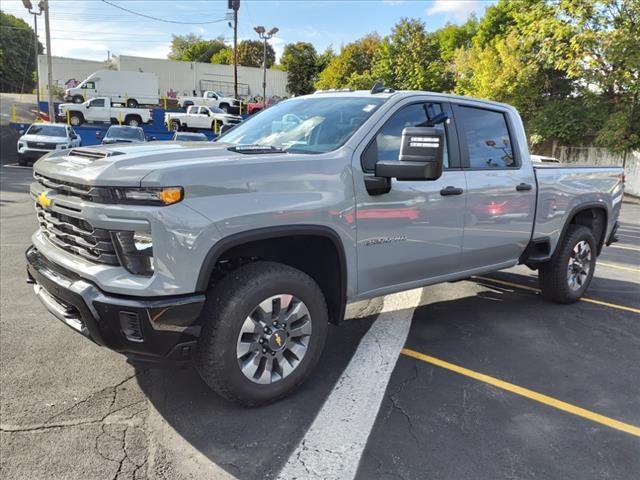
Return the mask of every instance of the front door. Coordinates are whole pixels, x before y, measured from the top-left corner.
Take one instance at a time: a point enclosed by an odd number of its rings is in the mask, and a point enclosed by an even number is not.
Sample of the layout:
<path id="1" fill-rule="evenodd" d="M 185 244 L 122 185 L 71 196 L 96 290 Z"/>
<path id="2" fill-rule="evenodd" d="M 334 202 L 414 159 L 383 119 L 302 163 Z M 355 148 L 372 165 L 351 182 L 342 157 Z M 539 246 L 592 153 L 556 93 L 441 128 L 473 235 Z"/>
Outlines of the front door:
<path id="1" fill-rule="evenodd" d="M 461 158 L 466 177 L 467 189 L 467 214 L 465 219 L 462 263 L 469 268 L 483 268 L 516 262 L 530 241 L 534 222 L 536 195 L 536 182 L 533 170 L 530 165 L 523 165 L 524 139 L 518 139 L 515 135 L 516 130 L 505 111 L 460 104 L 453 107 L 460 142 Z"/>
<path id="2" fill-rule="evenodd" d="M 361 295 L 381 294 L 419 284 L 427 280 L 455 272 L 458 268 L 462 245 L 466 190 L 464 171 L 457 167 L 459 157 L 454 124 L 451 120 L 434 126 L 445 130 L 446 137 L 443 175 L 436 181 L 398 181 L 393 178 L 390 193 L 370 196 L 364 184 L 364 176 L 373 174 L 376 162 L 380 160 L 398 160 L 402 130 L 407 127 L 432 125 L 431 119 L 444 111 L 450 113 L 450 105 L 423 101 L 408 101 L 391 113 L 363 151 L 362 155 L 354 160 L 353 171 L 355 176 L 358 267 L 358 290 Z M 460 193 L 451 195 L 447 187 L 458 189 Z"/>
<path id="3" fill-rule="evenodd" d="M 105 100 L 103 97 L 98 99 L 94 99 L 89 101 L 88 107 L 86 110 L 85 120 L 92 122 L 100 121 L 102 122 L 110 120 L 109 116 L 109 112 L 110 108 L 105 105 Z"/>

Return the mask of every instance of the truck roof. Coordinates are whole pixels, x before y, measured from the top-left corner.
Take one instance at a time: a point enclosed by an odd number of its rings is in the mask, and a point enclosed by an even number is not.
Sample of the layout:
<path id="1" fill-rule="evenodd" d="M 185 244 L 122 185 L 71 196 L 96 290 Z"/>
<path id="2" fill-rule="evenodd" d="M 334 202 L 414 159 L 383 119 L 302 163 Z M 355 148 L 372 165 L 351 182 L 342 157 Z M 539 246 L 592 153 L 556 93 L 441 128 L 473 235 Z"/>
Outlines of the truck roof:
<path id="1" fill-rule="evenodd" d="M 439 92 L 412 90 L 387 90 L 377 93 L 372 93 L 368 90 L 332 89 L 330 90 L 320 90 L 308 96 L 355 97 L 363 97 L 382 98 L 387 99 L 392 98 L 402 98 L 420 95 L 428 95 L 442 98 L 443 101 L 462 100 L 471 100 L 490 105 L 499 106 L 503 108 L 515 109 L 511 105 L 486 99 Z"/>

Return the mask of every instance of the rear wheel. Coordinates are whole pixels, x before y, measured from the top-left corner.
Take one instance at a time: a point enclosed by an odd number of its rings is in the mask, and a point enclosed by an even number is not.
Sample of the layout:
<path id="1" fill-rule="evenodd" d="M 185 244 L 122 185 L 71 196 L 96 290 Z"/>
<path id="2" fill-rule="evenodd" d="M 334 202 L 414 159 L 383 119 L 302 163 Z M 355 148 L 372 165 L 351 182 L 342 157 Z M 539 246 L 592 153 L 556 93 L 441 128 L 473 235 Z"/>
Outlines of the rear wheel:
<path id="1" fill-rule="evenodd" d="M 225 113 L 229 113 L 230 109 L 230 106 L 228 104 L 224 103 L 220 105 L 220 107 Z"/>
<path id="2" fill-rule="evenodd" d="M 76 126 L 80 126 L 83 122 L 83 118 L 82 114 L 73 112 L 75 113 L 70 114 L 70 120 L 71 125 Z"/>
<path id="3" fill-rule="evenodd" d="M 133 115 L 131 116 L 126 117 L 125 122 L 128 125 L 133 127 L 137 127 L 140 125 L 141 121 L 140 117 Z"/>
<path id="4" fill-rule="evenodd" d="M 561 303 L 573 303 L 581 297 L 588 287 L 595 271 L 597 252 L 596 241 L 591 230 L 585 226 L 575 225 L 570 225 L 556 252 L 551 260 L 542 265 L 539 270 L 539 278 L 543 296 L 547 299 Z"/>
<path id="5" fill-rule="evenodd" d="M 170 124 L 171 126 L 171 131 L 176 132 L 180 131 L 181 127 L 180 122 L 176 120 L 171 120 Z"/>
<path id="6" fill-rule="evenodd" d="M 196 365 L 201 376 L 210 387 L 226 399 L 247 406 L 256 406 L 270 403 L 289 394 L 308 378 L 318 361 L 325 343 L 328 321 L 327 306 L 322 292 L 314 280 L 304 273 L 286 265 L 270 262 L 260 261 L 242 266 L 228 274 L 208 294 L 203 313 L 203 327 L 198 346 Z"/>
<path id="7" fill-rule="evenodd" d="M 129 108 L 136 108 L 138 107 L 138 103 L 137 100 L 133 99 L 128 99 L 126 103 L 126 106 Z"/>
<path id="8" fill-rule="evenodd" d="M 84 97 L 81 95 L 74 95 L 72 99 L 73 103 L 79 104 L 84 102 Z"/>

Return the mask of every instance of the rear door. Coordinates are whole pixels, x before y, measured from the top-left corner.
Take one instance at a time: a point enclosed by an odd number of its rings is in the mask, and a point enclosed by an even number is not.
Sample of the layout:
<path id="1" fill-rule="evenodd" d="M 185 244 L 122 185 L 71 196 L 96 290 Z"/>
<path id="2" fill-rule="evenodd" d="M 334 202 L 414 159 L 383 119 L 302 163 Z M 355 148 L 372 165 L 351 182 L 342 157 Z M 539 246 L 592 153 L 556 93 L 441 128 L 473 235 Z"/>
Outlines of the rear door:
<path id="1" fill-rule="evenodd" d="M 402 130 L 407 127 L 430 125 L 430 120 L 442 112 L 450 113 L 450 107 L 447 103 L 408 99 L 381 122 L 374 136 L 369 138 L 364 147 L 358 147 L 353 167 L 356 196 L 355 222 L 357 226 L 358 276 L 358 290 L 361 295 L 371 291 L 380 294 L 422 284 L 431 279 L 454 273 L 458 270 L 462 243 L 466 190 L 464 172 L 460 169 L 456 130 L 452 120 L 436 125 L 438 129 L 444 129 L 446 137 L 443 175 L 436 181 L 399 181 L 392 179 L 391 190 L 386 194 L 372 195 L 365 189 L 364 176 L 373 175 L 376 162 L 380 160 L 398 160 Z M 459 193 L 455 195 L 447 194 L 446 187 L 454 187 Z"/>
<path id="2" fill-rule="evenodd" d="M 535 212 L 536 184 L 533 170 L 529 163 L 523 164 L 523 153 L 526 147 L 516 134 L 516 128 L 506 110 L 480 107 L 473 104 L 454 104 L 453 109 L 460 140 L 462 166 L 465 173 L 467 189 L 467 210 L 464 223 L 464 236 L 461 262 L 469 269 L 512 263 L 517 260 L 531 239 Z"/>

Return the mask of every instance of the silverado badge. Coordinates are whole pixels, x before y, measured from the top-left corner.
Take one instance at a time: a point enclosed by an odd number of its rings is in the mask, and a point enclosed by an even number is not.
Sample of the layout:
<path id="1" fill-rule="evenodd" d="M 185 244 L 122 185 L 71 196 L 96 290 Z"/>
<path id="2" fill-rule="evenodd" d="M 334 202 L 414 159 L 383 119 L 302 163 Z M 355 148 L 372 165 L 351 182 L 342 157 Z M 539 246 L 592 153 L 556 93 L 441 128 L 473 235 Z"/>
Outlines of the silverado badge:
<path id="1" fill-rule="evenodd" d="M 37 200 L 41 207 L 45 209 L 50 207 L 53 203 L 53 199 L 49 198 L 47 195 L 48 191 L 43 191 L 38 195 Z"/>

